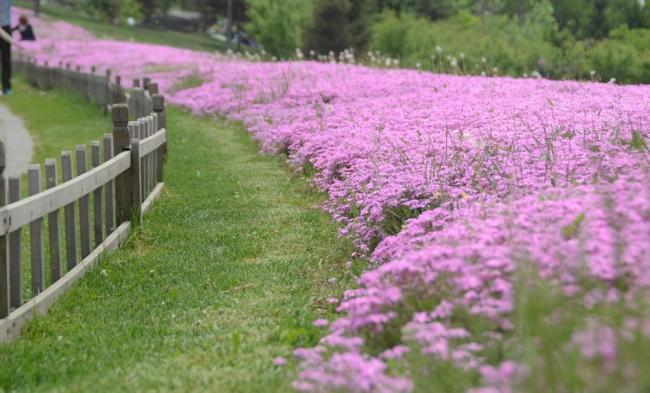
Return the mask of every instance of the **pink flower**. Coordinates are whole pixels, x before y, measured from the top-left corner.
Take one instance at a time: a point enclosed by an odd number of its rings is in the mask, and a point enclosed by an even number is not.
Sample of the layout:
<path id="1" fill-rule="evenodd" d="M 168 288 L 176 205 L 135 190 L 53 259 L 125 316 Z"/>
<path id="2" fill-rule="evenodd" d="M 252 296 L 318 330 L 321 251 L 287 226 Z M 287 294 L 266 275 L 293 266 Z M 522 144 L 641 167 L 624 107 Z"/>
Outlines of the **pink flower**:
<path id="1" fill-rule="evenodd" d="M 283 357 L 277 357 L 273 359 L 273 365 L 278 366 L 280 367 L 285 365 L 286 363 L 286 359 Z"/>
<path id="2" fill-rule="evenodd" d="M 329 322 L 327 320 L 323 319 L 317 319 L 313 321 L 313 325 L 320 328 L 328 326 Z"/>

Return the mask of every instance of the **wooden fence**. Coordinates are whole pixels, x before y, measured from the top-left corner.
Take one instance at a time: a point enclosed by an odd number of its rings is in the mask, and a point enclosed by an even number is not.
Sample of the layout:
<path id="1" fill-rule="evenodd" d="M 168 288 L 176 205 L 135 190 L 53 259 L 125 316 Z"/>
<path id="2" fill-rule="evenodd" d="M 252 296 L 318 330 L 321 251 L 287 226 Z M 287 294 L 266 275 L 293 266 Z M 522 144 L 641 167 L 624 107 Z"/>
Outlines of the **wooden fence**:
<path id="1" fill-rule="evenodd" d="M 21 199 L 21 176 L 10 176 L 7 182 L 2 174 L 5 166 L 3 153 L 0 148 L 0 250 L 0 342 L 7 341 L 19 335 L 24 324 L 37 313 L 45 313 L 50 305 L 90 268 L 96 264 L 102 254 L 115 250 L 126 238 L 131 228 L 140 223 L 143 213 L 149 210 L 162 191 L 164 159 L 166 151 L 166 119 L 163 96 L 157 94 L 157 86 L 145 79 L 144 88 L 123 89 L 118 80 L 111 83 L 108 71 L 106 77 L 74 71 L 68 67 L 50 68 L 45 64 L 40 66 L 29 60 L 21 59 L 15 62 L 17 69 L 25 72 L 30 83 L 44 89 L 61 88 L 80 92 L 90 101 L 112 112 L 113 132 L 104 135 L 102 141 L 91 141 L 89 153 L 86 145 L 78 145 L 73 153 L 69 151 L 61 152 L 59 169 L 54 158 L 47 159 L 44 164 L 44 174 L 39 164 L 30 165 L 27 176 L 28 196 Z M 129 121 L 130 108 L 135 108 L 135 120 Z M 23 236 L 23 230 L 29 226 L 28 236 Z M 24 237 L 28 240 L 29 246 L 21 244 Z"/>

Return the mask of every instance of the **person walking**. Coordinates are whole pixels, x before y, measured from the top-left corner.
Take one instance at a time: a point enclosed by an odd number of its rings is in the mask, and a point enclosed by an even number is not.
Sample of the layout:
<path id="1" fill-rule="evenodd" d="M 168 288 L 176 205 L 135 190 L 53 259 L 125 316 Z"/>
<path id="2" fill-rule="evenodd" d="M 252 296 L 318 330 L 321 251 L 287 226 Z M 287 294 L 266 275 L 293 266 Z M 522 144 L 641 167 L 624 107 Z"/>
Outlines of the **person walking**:
<path id="1" fill-rule="evenodd" d="M 11 45 L 13 41 L 11 37 L 11 0 L 0 0 L 0 24 L 1 28 L 0 35 L 0 64 L 2 95 L 7 95 L 11 93 Z"/>

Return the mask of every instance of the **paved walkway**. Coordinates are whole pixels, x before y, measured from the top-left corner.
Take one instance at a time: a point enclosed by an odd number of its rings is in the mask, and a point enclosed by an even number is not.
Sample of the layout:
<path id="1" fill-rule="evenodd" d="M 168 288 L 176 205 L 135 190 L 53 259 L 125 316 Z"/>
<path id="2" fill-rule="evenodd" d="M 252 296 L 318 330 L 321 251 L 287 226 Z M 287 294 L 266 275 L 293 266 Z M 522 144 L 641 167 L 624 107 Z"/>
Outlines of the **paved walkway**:
<path id="1" fill-rule="evenodd" d="M 10 110 L 0 102 L 0 141 L 4 142 L 4 147 L 6 158 L 6 168 L 4 173 L 5 179 L 12 175 L 19 175 L 27 171 L 28 166 L 32 160 L 33 148 L 33 142 L 22 120 L 9 111 Z"/>

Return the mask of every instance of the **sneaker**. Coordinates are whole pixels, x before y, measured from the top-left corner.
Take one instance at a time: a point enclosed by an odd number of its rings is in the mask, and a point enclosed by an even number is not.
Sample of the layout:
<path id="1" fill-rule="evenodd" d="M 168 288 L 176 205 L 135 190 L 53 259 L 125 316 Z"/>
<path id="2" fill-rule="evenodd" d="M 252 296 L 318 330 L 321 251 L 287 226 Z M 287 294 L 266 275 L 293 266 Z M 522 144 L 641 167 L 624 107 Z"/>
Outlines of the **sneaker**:
<path id="1" fill-rule="evenodd" d="M 12 92 L 11 89 L 5 89 L 2 91 L 2 95 L 4 96 L 8 96 L 11 95 Z"/>

